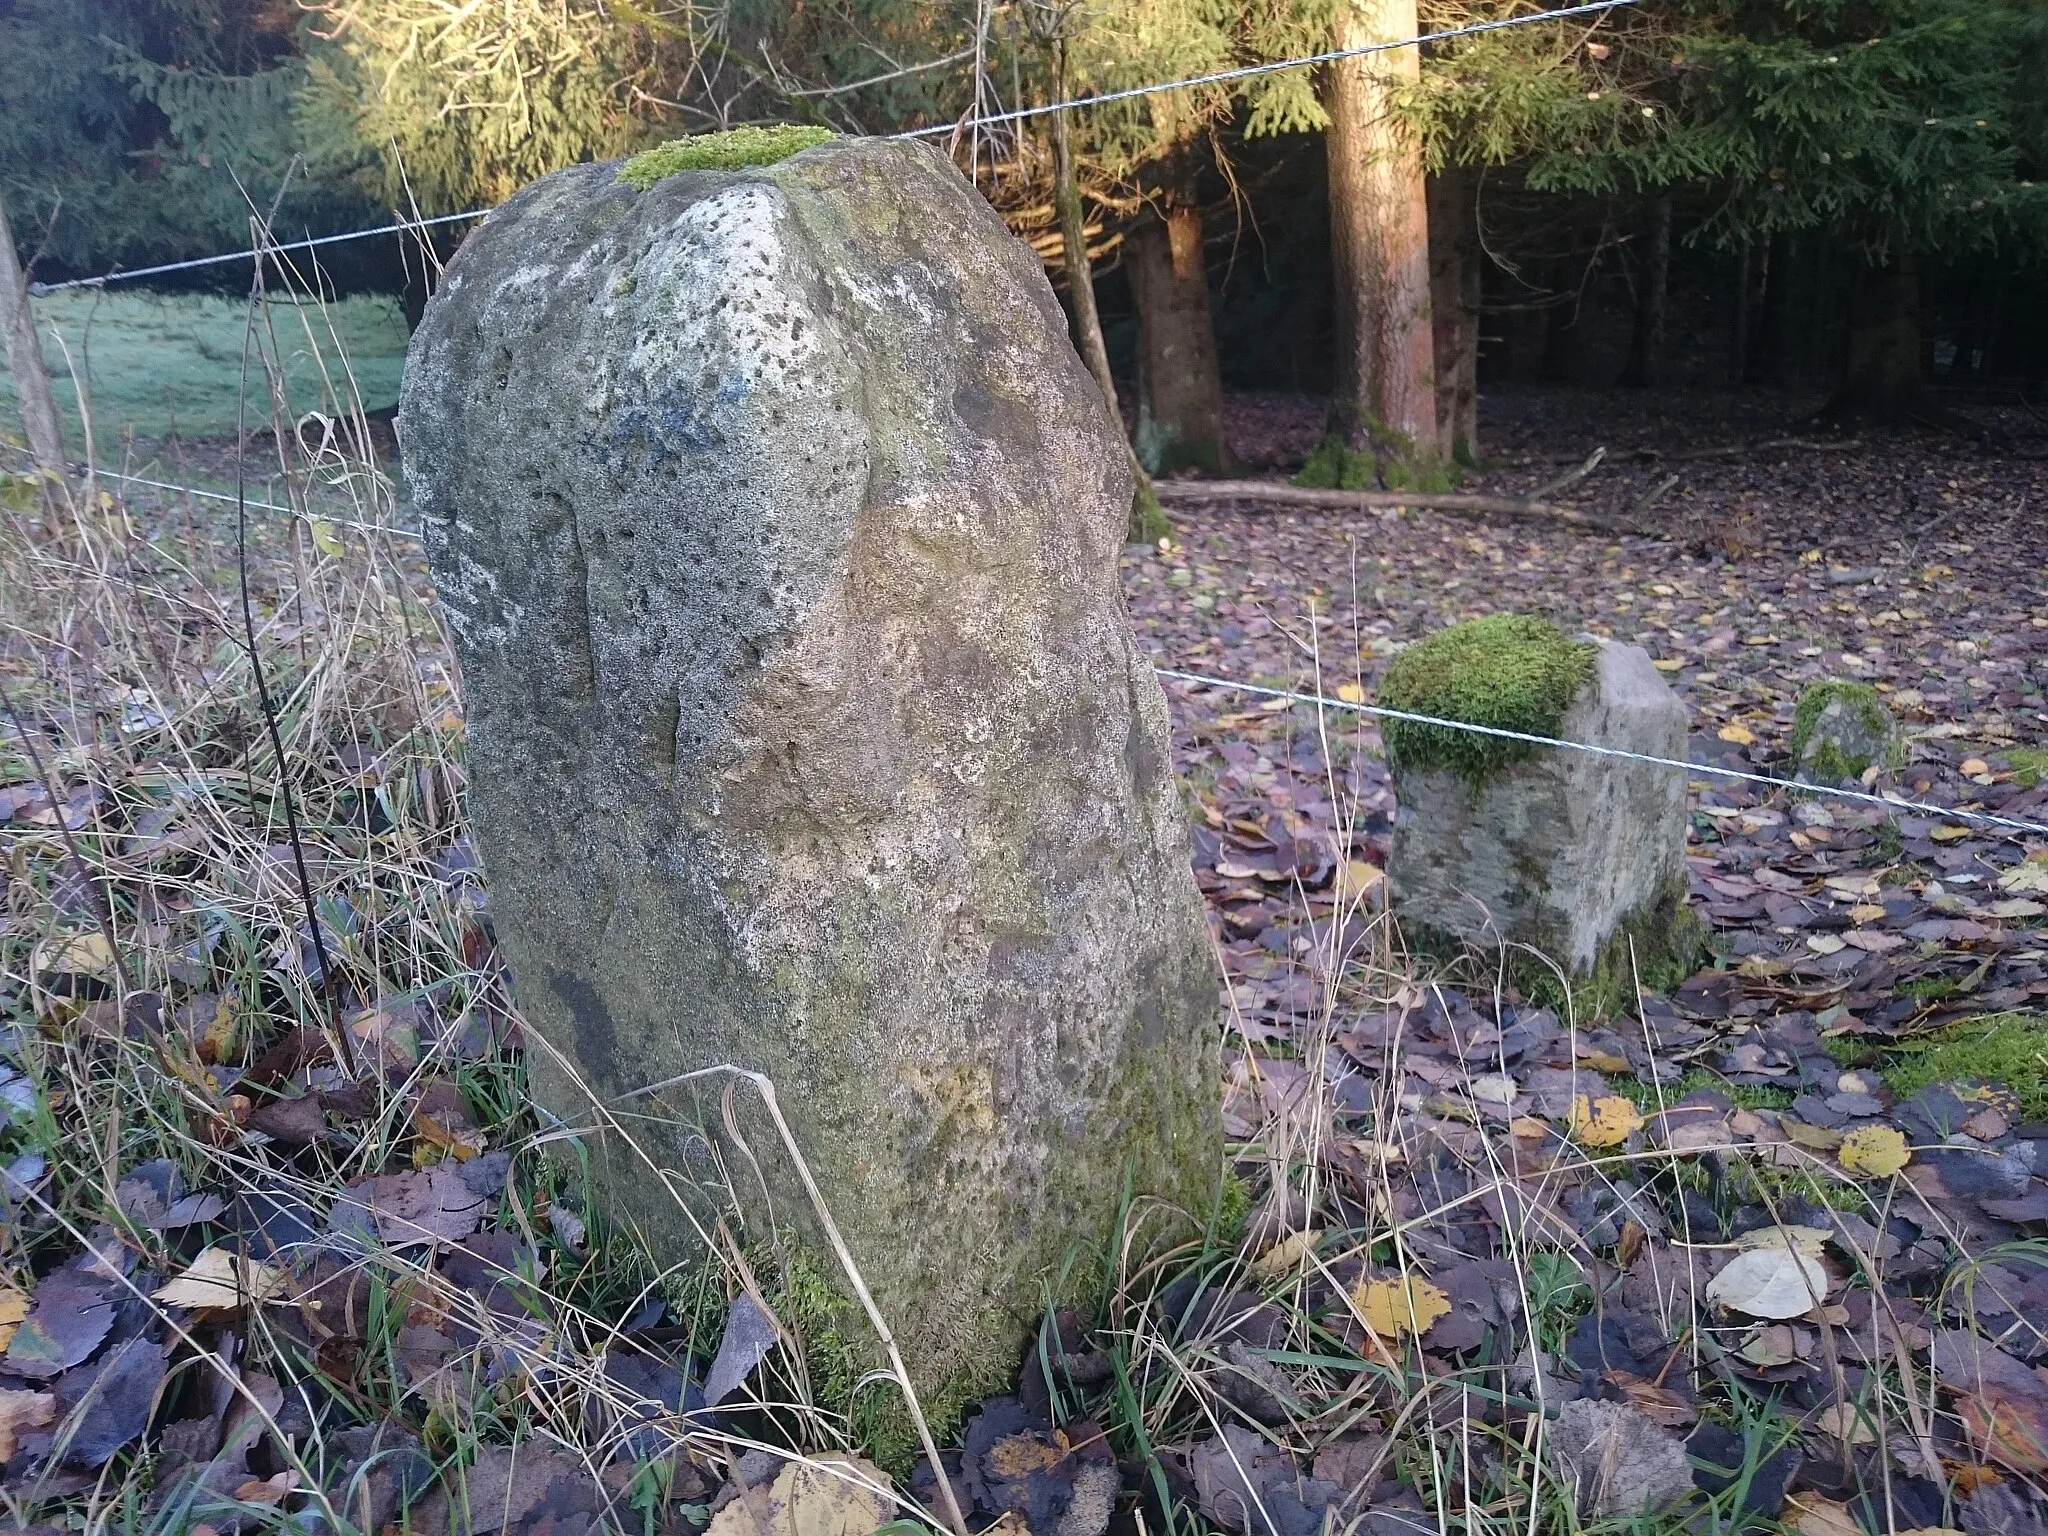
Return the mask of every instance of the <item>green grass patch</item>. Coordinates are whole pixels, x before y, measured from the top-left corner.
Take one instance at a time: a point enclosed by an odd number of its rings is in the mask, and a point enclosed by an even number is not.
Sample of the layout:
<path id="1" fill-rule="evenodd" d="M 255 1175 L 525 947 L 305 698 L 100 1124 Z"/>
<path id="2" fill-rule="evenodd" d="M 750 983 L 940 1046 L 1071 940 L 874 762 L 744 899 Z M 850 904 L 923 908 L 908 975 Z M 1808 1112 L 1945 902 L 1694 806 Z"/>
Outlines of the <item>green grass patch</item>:
<path id="1" fill-rule="evenodd" d="M 2031 1012 L 2009 1012 L 1969 1019 L 1891 1046 L 1885 1053 L 1889 1059 L 1880 1074 L 1895 1094 L 1904 1097 L 1933 1083 L 1952 1080 L 1981 1080 L 2009 1088 L 2018 1096 L 2023 1116 L 2032 1119 L 2048 1118 L 2048 1015 Z"/>
<path id="2" fill-rule="evenodd" d="M 212 295 L 163 295 L 125 288 L 108 292 L 69 290 L 34 301 L 44 356 L 71 453 L 82 455 L 84 439 L 76 382 L 85 383 L 97 452 L 107 457 L 125 432 L 154 437 L 176 430 L 189 437 L 232 435 L 235 429 L 247 308 L 245 301 Z M 339 360 L 344 353 L 363 407 L 376 410 L 395 403 L 408 337 L 402 307 L 394 297 L 360 296 L 318 306 L 273 299 L 250 360 L 249 418 L 259 426 L 271 420 L 261 356 L 280 362 L 289 411 L 336 410 L 335 387 L 348 388 Z M 5 417 L 14 419 L 13 380 L 0 356 Z M 335 374 L 331 385 L 321 358 Z"/>
<path id="3" fill-rule="evenodd" d="M 642 193 L 669 176 L 692 170 L 733 170 L 770 165 L 840 136 L 830 130 L 817 126 L 777 125 L 768 127 L 745 126 L 724 132 L 691 136 L 669 141 L 632 157 L 620 168 L 620 179 Z"/>
<path id="4" fill-rule="evenodd" d="M 1380 702 L 1390 708 L 1537 735 L 1555 735 L 1570 704 L 1592 675 L 1594 647 L 1567 639 L 1553 623 L 1534 615 L 1498 614 L 1461 624 L 1409 647 L 1390 666 L 1380 689 Z M 1530 744 L 1398 720 L 1387 720 L 1382 729 L 1389 756 L 1402 768 L 1450 770 L 1477 787 L 1499 770 L 1530 756 Z"/>
<path id="5" fill-rule="evenodd" d="M 1679 1083 L 1660 1089 L 1632 1077 L 1616 1077 L 1613 1092 L 1628 1099 L 1646 1112 L 1678 1104 L 1693 1093 L 1706 1092 L 1717 1094 L 1738 1108 L 1782 1110 L 1790 1106 L 1795 1096 L 1791 1090 L 1769 1086 L 1732 1083 L 1707 1069 L 1693 1069 Z"/>
<path id="6" fill-rule="evenodd" d="M 2033 789 L 2048 781 L 2048 747 L 2034 746 L 2006 748 L 2000 755 L 2014 775 L 2016 781 L 2024 788 Z"/>
<path id="7" fill-rule="evenodd" d="M 1407 445 L 1390 453 L 1350 448 L 1336 432 L 1324 436 L 1292 480 L 1304 488 L 1354 490 L 1384 489 L 1438 492 L 1451 490 L 1461 477 L 1461 467 L 1469 462 L 1469 447 L 1465 459 L 1418 451 Z M 1390 439 L 1403 446 L 1407 441 L 1389 433 Z"/>

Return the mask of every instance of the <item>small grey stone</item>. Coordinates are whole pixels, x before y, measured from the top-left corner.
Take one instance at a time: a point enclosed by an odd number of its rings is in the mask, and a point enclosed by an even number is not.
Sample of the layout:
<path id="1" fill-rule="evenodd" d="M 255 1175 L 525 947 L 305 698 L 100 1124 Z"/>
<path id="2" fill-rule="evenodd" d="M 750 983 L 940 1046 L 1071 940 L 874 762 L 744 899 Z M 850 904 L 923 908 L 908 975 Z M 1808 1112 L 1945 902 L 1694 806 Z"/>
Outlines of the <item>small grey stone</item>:
<path id="1" fill-rule="evenodd" d="M 1822 707 L 1801 749 L 1801 777 L 1806 777 L 1806 769 L 1829 747 L 1859 773 L 1872 764 L 1882 765 L 1890 760 L 1897 740 L 1897 724 L 1880 702 L 1866 701 L 1860 705 L 1841 698 L 1833 698 Z M 1866 718 L 1866 710 L 1878 718 Z"/>
<path id="2" fill-rule="evenodd" d="M 1556 748 L 1535 748 L 1532 757 L 1499 771 L 1477 791 L 1451 771 L 1395 769 L 1396 816 L 1387 876 L 1401 919 L 1490 949 L 1506 941 L 1527 943 L 1577 973 L 1591 970 L 1607 942 L 1630 920 L 1667 920 L 1678 912 L 1685 887 L 1686 777 L 1672 769 Z M 1593 679 L 1567 711 L 1559 728 L 1560 739 L 1675 759 L 1685 757 L 1686 718 L 1683 706 L 1640 647 L 1603 641 L 1598 648 Z"/>
<path id="3" fill-rule="evenodd" d="M 1565 1403 L 1549 1429 L 1548 1445 L 1560 1481 L 1573 1488 L 1582 1519 L 1630 1518 L 1663 1510 L 1694 1488 L 1693 1470 L 1682 1440 L 1625 1403 L 1581 1398 Z"/>

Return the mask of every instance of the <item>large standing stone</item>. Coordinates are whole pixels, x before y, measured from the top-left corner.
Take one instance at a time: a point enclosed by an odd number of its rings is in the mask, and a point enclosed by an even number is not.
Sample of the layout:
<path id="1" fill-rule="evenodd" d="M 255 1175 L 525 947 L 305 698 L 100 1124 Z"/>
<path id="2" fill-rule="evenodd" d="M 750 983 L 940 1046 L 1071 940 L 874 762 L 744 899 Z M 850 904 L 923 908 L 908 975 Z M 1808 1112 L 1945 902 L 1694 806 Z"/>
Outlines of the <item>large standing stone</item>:
<path id="1" fill-rule="evenodd" d="M 1199 1207 L 1220 1175 L 1216 985 L 1171 762 L 1165 701 L 1129 630 L 1116 572 L 1133 485 L 1127 456 L 1036 260 L 940 155 L 912 144 L 843 140 L 761 168 L 678 173 L 638 193 L 609 165 L 578 166 L 536 182 L 488 218 L 456 256 L 410 347 L 401 410 L 405 464 L 464 671 L 473 813 L 500 937 L 528 1017 L 602 1099 L 721 1061 L 767 1073 L 868 1282 L 936 1409 L 1009 1381 L 1023 1327 L 1074 1247 L 1107 1237 L 1125 1183 Z M 618 1202 L 676 1257 L 689 1239 L 674 1197 L 613 1139 L 602 1147 Z M 536 1051 L 537 1091 L 571 1124 L 590 1124 L 589 1103 Z M 752 1136 L 785 1222 L 806 1209 L 765 1131 Z M 637 1125 L 655 1159 L 695 1177 L 683 1128 Z M 766 1221 L 744 1158 L 728 1155 L 757 1238 Z"/>
<path id="2" fill-rule="evenodd" d="M 1397 807 L 1388 874 L 1395 910 L 1415 937 L 1444 936 L 1491 950 L 1505 943 L 1531 946 L 1575 976 L 1593 977 L 1612 970 L 1628 990 L 1627 954 L 1614 946 L 1632 939 L 1644 969 L 1691 950 L 1692 926 L 1685 913 L 1686 776 L 1679 770 L 1564 749 L 1473 738 L 1467 754 L 1446 764 L 1405 743 L 1419 740 L 1413 728 L 1389 732 Z M 1456 700 L 1493 698 L 1500 685 L 1468 676 L 1437 676 L 1437 708 L 1422 711 L 1673 760 L 1685 759 L 1686 711 L 1640 647 L 1601 641 L 1582 665 L 1584 681 L 1564 691 L 1562 713 L 1549 719 L 1484 718 L 1485 710 L 1455 710 Z M 1463 664 L 1482 672 L 1514 657 L 1506 642 L 1477 647 Z M 1401 696 L 1390 673 L 1387 701 L 1415 709 L 1431 699 Z M 1502 627 L 1500 635 L 1545 645 L 1540 629 L 1523 635 Z M 1484 620 L 1478 626 L 1539 622 Z"/>

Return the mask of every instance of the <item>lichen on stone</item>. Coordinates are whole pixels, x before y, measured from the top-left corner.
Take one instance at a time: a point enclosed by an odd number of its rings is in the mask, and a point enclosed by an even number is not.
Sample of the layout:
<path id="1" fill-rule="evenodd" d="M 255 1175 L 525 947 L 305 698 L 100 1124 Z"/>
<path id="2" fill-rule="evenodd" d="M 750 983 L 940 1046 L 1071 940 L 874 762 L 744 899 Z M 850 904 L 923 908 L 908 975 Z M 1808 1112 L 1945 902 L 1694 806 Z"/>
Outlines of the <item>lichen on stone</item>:
<path id="1" fill-rule="evenodd" d="M 1816 729 L 1830 706 L 1838 704 L 1853 717 L 1857 726 L 1871 738 L 1887 743 L 1886 757 L 1896 748 L 1896 724 L 1875 687 L 1866 683 L 1832 680 L 1810 686 L 1798 700 L 1788 746 L 1792 757 L 1820 781 L 1833 782 L 1860 777 L 1879 757 L 1846 748 L 1834 739 L 1815 740 Z"/>
<path id="2" fill-rule="evenodd" d="M 670 176 L 689 170 L 736 170 L 749 167 L 772 165 L 802 151 L 836 139 L 839 135 L 823 127 L 784 124 L 767 127 L 749 125 L 723 132 L 690 136 L 669 141 L 629 158 L 620 169 L 620 179 L 642 193 Z"/>
<path id="3" fill-rule="evenodd" d="M 1461 624 L 1409 647 L 1391 665 L 1380 687 L 1380 702 L 1389 708 L 1535 735 L 1555 735 L 1569 706 L 1593 674 L 1594 647 L 1568 639 L 1551 622 L 1532 615 L 1498 614 Z M 1527 743 L 1401 720 L 1387 720 L 1382 729 L 1388 753 L 1402 768 L 1414 770 L 1447 769 L 1477 788 L 1500 769 L 1527 758 L 1534 749 Z"/>

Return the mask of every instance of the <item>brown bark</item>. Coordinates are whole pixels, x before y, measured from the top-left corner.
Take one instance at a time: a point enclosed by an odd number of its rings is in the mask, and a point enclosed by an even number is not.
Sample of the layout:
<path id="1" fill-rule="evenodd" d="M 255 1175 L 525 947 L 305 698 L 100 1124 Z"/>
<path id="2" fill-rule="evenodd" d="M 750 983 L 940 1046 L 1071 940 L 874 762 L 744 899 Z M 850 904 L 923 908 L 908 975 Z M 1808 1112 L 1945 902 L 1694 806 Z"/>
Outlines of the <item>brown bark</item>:
<path id="1" fill-rule="evenodd" d="M 1470 171 L 1450 170 L 1428 182 L 1428 237 L 1437 430 L 1440 449 L 1461 463 L 1477 462 L 1477 366 L 1480 326 L 1480 263 L 1474 183 Z"/>
<path id="2" fill-rule="evenodd" d="M 1070 292 L 1077 349 L 1114 415 L 1119 411 L 1116 391 L 1107 356 L 1085 237 L 1085 219 L 1076 164 L 1072 153 L 1069 121 L 1066 112 L 1054 112 L 1050 132 L 1054 169 L 1054 202 L 1062 233 L 1063 265 Z M 1057 78 L 1064 80 L 1063 56 Z"/>
<path id="3" fill-rule="evenodd" d="M 66 468 L 61 428 L 42 358 L 29 297 L 4 205 L 0 202 L 0 338 L 4 338 L 13 390 L 36 467 L 61 478 Z"/>
<path id="4" fill-rule="evenodd" d="M 1884 265 L 1865 265 L 1857 279 L 1852 303 L 1847 355 L 1841 383 L 1825 414 L 1835 417 L 1855 417 L 1883 423 L 1898 423 L 1920 415 L 1938 414 L 1927 400 L 1922 370 L 1921 266 L 1917 254 L 1900 250 Z"/>
<path id="5" fill-rule="evenodd" d="M 1430 268 L 1426 190 L 1418 148 L 1393 116 L 1392 95 L 1418 76 L 1419 62 L 1412 47 L 1338 61 L 1329 68 L 1326 145 L 1333 251 L 1333 316 L 1337 350 L 1330 428 L 1350 449 L 1399 458 L 1433 458 L 1439 449 L 1430 300 Z M 1417 34 L 1416 0 L 1346 0 L 1341 9 L 1336 38 L 1340 49 L 1411 38 Z"/>
<path id="6" fill-rule="evenodd" d="M 1754 251 L 1752 243 L 1744 243 L 1738 252 L 1733 301 L 1727 373 L 1727 382 L 1738 385 L 1744 382 L 1752 328 L 1752 302 Z"/>
<path id="7" fill-rule="evenodd" d="M 1189 467 L 1220 474 L 1231 466 L 1223 429 L 1220 374 L 1210 311 L 1199 210 L 1182 200 L 1142 217 L 1128 238 L 1129 272 L 1139 319 L 1137 453 L 1155 474 Z"/>
<path id="8" fill-rule="evenodd" d="M 1086 244 L 1085 219 L 1067 114 L 1060 112 L 1052 114 L 1051 136 L 1054 162 L 1054 202 L 1062 233 L 1062 262 L 1069 286 L 1078 351 L 1101 392 L 1128 450 L 1114 380 L 1108 361 Z M 1154 542 L 1169 533 L 1168 523 L 1145 470 L 1132 450 L 1133 494 L 1127 534 L 1133 541 Z M 1065 99 L 1065 47 L 1063 39 L 1056 46 L 1056 77 L 1060 98 Z"/>
<path id="9" fill-rule="evenodd" d="M 1636 300 L 1630 354 L 1622 383 L 1637 387 L 1651 387 L 1659 381 L 1662 369 L 1666 322 L 1673 205 L 1669 196 L 1657 198 L 1651 209 Z"/>

